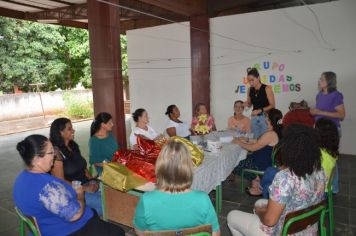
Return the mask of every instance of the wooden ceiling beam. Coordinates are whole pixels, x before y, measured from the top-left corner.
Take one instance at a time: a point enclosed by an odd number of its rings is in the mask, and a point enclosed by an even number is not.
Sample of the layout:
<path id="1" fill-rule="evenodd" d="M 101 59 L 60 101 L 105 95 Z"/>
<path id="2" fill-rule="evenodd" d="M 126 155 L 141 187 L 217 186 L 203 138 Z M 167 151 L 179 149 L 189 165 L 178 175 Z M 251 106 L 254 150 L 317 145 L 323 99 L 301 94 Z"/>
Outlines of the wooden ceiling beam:
<path id="1" fill-rule="evenodd" d="M 171 11 L 181 15 L 189 17 L 199 15 L 204 15 L 208 13 L 208 5 L 207 0 L 173 0 L 175 1 L 169 0 L 137 0 L 141 2 L 142 2 L 159 7 L 163 9 Z"/>
<path id="2" fill-rule="evenodd" d="M 87 19 L 87 10 L 86 3 L 84 4 L 79 4 L 65 7 L 57 8 L 49 10 L 32 13 L 26 13 L 26 19 L 31 20 L 50 20 L 54 19 L 59 20 L 64 20 L 83 19 Z"/>
<path id="3" fill-rule="evenodd" d="M 84 22 L 82 22 L 71 20 L 61 20 L 56 24 L 59 25 L 70 27 L 85 29 L 88 29 L 88 23 Z"/>
<path id="4" fill-rule="evenodd" d="M 49 8 L 41 7 L 36 5 L 28 4 L 20 2 L 9 0 L 1 0 L 1 1 L 17 5 L 21 6 L 30 7 L 36 9 L 43 10 L 47 10 L 51 8 Z"/>
<path id="5" fill-rule="evenodd" d="M 18 19 L 24 19 L 25 17 L 25 16 L 24 12 L 12 10 L 10 9 L 0 7 L 0 16 L 2 16 Z"/>

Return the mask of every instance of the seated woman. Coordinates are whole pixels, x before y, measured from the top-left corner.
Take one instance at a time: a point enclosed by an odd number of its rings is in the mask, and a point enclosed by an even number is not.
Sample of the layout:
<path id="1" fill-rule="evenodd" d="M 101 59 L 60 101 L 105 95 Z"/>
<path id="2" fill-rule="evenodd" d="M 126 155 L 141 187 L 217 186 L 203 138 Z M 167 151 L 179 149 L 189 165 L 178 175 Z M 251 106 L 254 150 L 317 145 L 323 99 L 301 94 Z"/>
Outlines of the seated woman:
<path id="1" fill-rule="evenodd" d="M 112 157 L 119 147 L 116 140 L 112 134 L 113 124 L 112 117 L 109 113 L 103 112 L 97 115 L 91 126 L 91 136 L 89 140 L 89 163 L 95 166 L 96 170 L 99 175 L 102 173 L 102 161 L 111 161 Z"/>
<path id="2" fill-rule="evenodd" d="M 219 236 L 220 234 L 218 219 L 212 204 L 208 195 L 204 192 L 196 191 L 190 189 L 193 178 L 193 166 L 190 153 L 184 144 L 179 142 L 171 141 L 163 147 L 160 153 L 156 163 L 157 190 L 151 192 L 147 192 L 141 197 L 137 206 L 133 223 L 135 228 L 136 234 L 140 236 L 143 235 L 143 231 L 174 230 L 193 227 L 205 224 L 212 224 L 213 236 Z"/>
<path id="3" fill-rule="evenodd" d="M 77 236 L 122 235 L 126 234 L 120 227 L 101 220 L 96 213 L 89 208 L 85 206 L 83 188 L 81 187 L 73 189 L 71 185 L 64 181 L 48 174 L 52 167 L 55 153 L 51 142 L 45 137 L 41 135 L 32 135 L 27 137 L 22 141 L 17 144 L 17 149 L 25 164 L 26 168 L 16 178 L 13 190 L 13 196 L 16 205 L 24 215 L 32 216 L 36 218 L 42 236 L 55 236 L 70 235 Z"/>
<path id="4" fill-rule="evenodd" d="M 243 169 L 250 169 L 262 171 L 271 166 L 272 166 L 272 161 L 271 157 L 273 148 L 279 141 L 281 137 L 282 129 L 283 128 L 280 122 L 283 116 L 280 110 L 272 108 L 267 114 L 266 121 L 268 128 L 267 130 L 257 141 L 253 140 L 247 143 L 245 137 L 236 138 L 231 142 L 239 145 L 243 148 L 254 153 L 248 155 L 246 159 L 241 161 L 235 169 L 235 173 L 240 175 Z M 244 176 L 249 180 L 252 181 L 252 187 L 258 186 L 260 181 L 259 177 L 253 174 L 248 173 Z M 250 193 L 249 189 L 246 189 L 247 193 L 254 195 L 254 193 Z"/>
<path id="5" fill-rule="evenodd" d="M 330 120 L 325 118 L 321 118 L 315 123 L 315 128 L 319 136 L 319 143 L 321 151 L 321 163 L 322 167 L 325 172 L 327 179 L 328 184 L 333 170 L 336 164 L 337 159 L 339 154 L 338 150 L 339 148 L 339 137 L 338 130 L 334 122 Z M 269 198 L 268 190 L 276 174 L 279 170 L 284 168 L 281 162 L 279 168 L 271 167 L 267 168 L 262 178 L 260 187 L 255 187 L 250 189 L 250 192 L 257 196 L 262 190 L 263 194 L 263 198 Z M 327 191 L 327 189 L 324 190 Z"/>
<path id="6" fill-rule="evenodd" d="M 237 129 L 242 132 L 247 133 L 249 133 L 251 130 L 251 123 L 249 118 L 243 115 L 244 108 L 243 101 L 239 100 L 236 100 L 234 104 L 234 116 L 231 116 L 228 120 L 228 128 L 231 129 Z"/>
<path id="7" fill-rule="evenodd" d="M 130 136 L 130 142 L 132 149 L 136 149 L 137 147 L 137 135 L 141 135 L 148 139 L 153 140 L 157 138 L 159 136 L 153 128 L 148 125 L 149 121 L 149 119 L 147 111 L 141 108 L 137 109 L 136 109 L 134 113 L 132 113 L 133 120 L 136 122 L 136 126 L 133 130 Z"/>
<path id="8" fill-rule="evenodd" d="M 102 215 L 101 194 L 98 190 L 99 186 L 96 180 L 93 180 L 93 178 L 87 169 L 87 161 L 82 156 L 78 144 L 73 140 L 75 131 L 70 120 L 66 118 L 59 118 L 54 120 L 50 128 L 50 139 L 58 153 L 51 171 L 51 174 L 70 183 L 75 180 L 81 181 L 85 195 L 86 205 L 95 209 L 99 215 Z"/>
<path id="9" fill-rule="evenodd" d="M 196 116 L 193 117 L 191 125 L 191 129 L 194 134 L 200 134 L 194 129 L 198 126 L 196 125 L 205 125 L 208 127 L 209 131 L 208 130 L 209 134 L 211 131 L 216 131 L 216 128 L 214 118 L 210 115 L 209 115 L 205 104 L 203 103 L 198 103 L 197 105 L 196 103 L 195 110 Z M 199 116 L 201 116 L 202 115 L 206 115 L 207 119 L 205 122 L 199 121 Z"/>
<path id="10" fill-rule="evenodd" d="M 329 181 L 339 155 L 339 136 L 337 127 L 335 123 L 329 119 L 325 118 L 320 118 L 315 124 L 315 129 L 319 135 L 319 139 L 321 151 L 321 164 L 324 170 Z"/>
<path id="11" fill-rule="evenodd" d="M 296 123 L 303 124 L 310 127 L 314 127 L 314 117 L 310 114 L 310 110 L 306 101 L 302 100 L 302 101 L 298 103 L 294 102 L 291 103 L 289 107 L 289 112 L 287 112 L 283 118 L 283 123 L 284 127 L 287 127 L 288 125 Z"/>
<path id="12" fill-rule="evenodd" d="M 180 111 L 176 105 L 172 105 L 168 106 L 165 114 L 169 116 L 169 120 L 167 124 L 166 131 L 169 137 L 175 136 L 179 136 L 184 138 L 188 138 L 191 134 L 190 128 L 188 124 L 179 120 L 180 115 Z"/>
<path id="13" fill-rule="evenodd" d="M 270 197 L 268 200 L 259 200 L 255 205 L 255 214 L 252 214 L 236 210 L 231 211 L 227 216 L 227 222 L 233 236 L 238 236 L 243 235 L 247 236 L 264 235 L 281 235 L 284 221 L 287 213 L 312 206 L 322 201 L 326 184 L 326 177 L 324 172 L 321 168 L 320 149 L 318 143 L 318 138 L 316 133 L 312 128 L 298 124 L 291 124 L 285 131 L 283 135 L 281 151 L 282 162 L 286 167 L 277 173 L 269 189 Z M 317 235 L 318 231 L 318 224 L 315 224 L 300 233 L 300 235 Z"/>

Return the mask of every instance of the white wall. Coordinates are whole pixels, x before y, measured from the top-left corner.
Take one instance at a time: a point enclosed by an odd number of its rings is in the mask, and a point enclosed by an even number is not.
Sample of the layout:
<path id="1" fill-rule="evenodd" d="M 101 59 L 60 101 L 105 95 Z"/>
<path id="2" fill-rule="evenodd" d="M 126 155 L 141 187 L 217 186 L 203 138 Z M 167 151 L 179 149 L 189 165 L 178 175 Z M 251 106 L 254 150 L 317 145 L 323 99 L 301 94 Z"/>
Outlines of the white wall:
<path id="1" fill-rule="evenodd" d="M 92 90 L 72 90 L 70 91 L 58 91 L 35 93 L 28 93 L 12 94 L 4 95 L 0 96 L 0 121 L 12 120 L 43 115 L 42 107 L 43 104 L 43 109 L 45 114 L 57 113 L 60 111 L 65 110 L 65 105 L 63 97 L 66 93 L 70 93 L 74 96 L 83 98 L 88 100 L 92 100 Z M 42 100 L 42 105 L 41 104 L 41 98 Z"/>
<path id="2" fill-rule="evenodd" d="M 284 69 L 281 73 L 277 70 L 261 70 L 261 75 L 275 75 L 278 79 L 281 74 L 285 76 L 292 76 L 291 84 L 300 84 L 301 88 L 299 92 L 286 92 L 276 93 L 277 107 L 285 113 L 291 101 L 307 100 L 311 106 L 315 106 L 315 96 L 317 92 L 317 82 L 322 72 L 328 70 L 335 71 L 338 76 L 338 89 L 344 94 L 346 110 L 346 118 L 342 123 L 343 134 L 341 142 L 341 153 L 356 154 L 356 146 L 352 140 L 356 131 L 356 106 L 351 105 L 355 98 L 356 82 L 356 0 L 342 0 L 309 6 L 317 13 L 319 19 L 322 33 L 327 43 L 323 42 L 319 33 L 315 18 L 305 6 L 214 18 L 210 20 L 211 42 L 211 103 L 212 113 L 216 119 L 218 129 L 225 129 L 227 119 L 232 113 L 233 102 L 238 99 L 245 100 L 247 94 L 235 93 L 237 85 L 241 85 L 246 72 L 246 68 L 265 61 L 272 63 L 284 64 Z M 183 112 L 183 119 L 190 120 L 191 112 L 191 101 L 190 68 L 177 68 L 179 69 L 154 70 L 150 69 L 142 70 L 129 70 L 131 93 L 132 109 L 142 106 L 148 109 L 152 122 L 152 126 L 159 130 L 163 128 L 165 119 L 162 114 L 169 103 L 177 103 Z M 128 32 L 128 44 L 129 68 L 136 67 L 129 59 L 136 58 L 145 58 L 190 57 L 189 40 L 189 28 L 175 24 L 158 27 L 132 31 Z M 172 66 L 179 67 L 190 66 L 190 60 L 177 60 L 169 62 L 152 62 L 140 65 L 140 67 L 167 67 Z M 225 39 L 215 34 L 227 36 L 236 40 Z M 335 47 L 335 51 L 329 50 Z"/>
<path id="3" fill-rule="evenodd" d="M 175 104 L 179 107 L 182 120 L 190 122 L 191 116 L 191 82 L 190 45 L 190 28 L 176 24 L 163 26 L 130 31 L 127 32 L 128 49 L 128 61 L 130 84 L 131 111 L 133 112 L 138 108 L 145 108 L 148 112 L 150 119 L 150 125 L 158 132 L 163 132 L 168 119 L 164 114 L 168 105 Z M 167 67 L 172 69 L 158 69 Z"/>

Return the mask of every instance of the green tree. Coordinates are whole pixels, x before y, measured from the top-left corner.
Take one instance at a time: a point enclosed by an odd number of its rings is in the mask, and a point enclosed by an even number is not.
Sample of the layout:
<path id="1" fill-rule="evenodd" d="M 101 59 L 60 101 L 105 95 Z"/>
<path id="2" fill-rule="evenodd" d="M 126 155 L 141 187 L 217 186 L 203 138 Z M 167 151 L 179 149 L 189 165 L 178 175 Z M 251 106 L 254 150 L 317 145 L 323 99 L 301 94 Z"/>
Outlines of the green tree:
<path id="1" fill-rule="evenodd" d="M 92 84 L 91 75 L 89 49 L 89 38 L 87 30 L 43 24 L 32 22 L 0 17 L 0 58 L 0 91 L 8 92 L 12 92 L 15 85 L 27 92 L 31 89 L 30 84 L 39 83 L 44 83 L 41 89 L 45 91 L 59 89 L 70 89 L 81 83 L 85 88 L 90 88 Z M 126 36 L 120 35 L 121 44 L 122 70 L 124 87 L 128 88 L 127 45 Z"/>
<path id="2" fill-rule="evenodd" d="M 29 84 L 34 83 L 47 83 L 48 78 L 54 78 L 63 72 L 66 66 L 57 56 L 60 45 L 64 43 L 64 38 L 55 30 L 55 26 L 47 25 L 11 19 L 0 17 L 0 35 L 3 36 L 0 42 L 0 90 L 11 91 L 14 85 L 19 87 L 26 91 L 30 89 Z"/>

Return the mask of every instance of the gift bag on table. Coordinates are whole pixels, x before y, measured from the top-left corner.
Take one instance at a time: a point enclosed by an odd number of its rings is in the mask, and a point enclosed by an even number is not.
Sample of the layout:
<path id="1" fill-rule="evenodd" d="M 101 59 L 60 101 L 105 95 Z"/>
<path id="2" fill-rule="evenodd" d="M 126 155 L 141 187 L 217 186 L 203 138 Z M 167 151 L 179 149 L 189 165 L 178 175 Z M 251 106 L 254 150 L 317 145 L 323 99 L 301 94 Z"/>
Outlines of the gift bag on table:
<path id="1" fill-rule="evenodd" d="M 148 182 L 146 179 L 132 171 L 125 166 L 119 163 L 115 162 L 110 162 L 112 163 L 104 163 L 103 165 L 103 169 L 102 180 L 106 185 L 110 186 L 110 187 L 123 192 L 126 192 L 130 190 L 143 185 Z"/>

